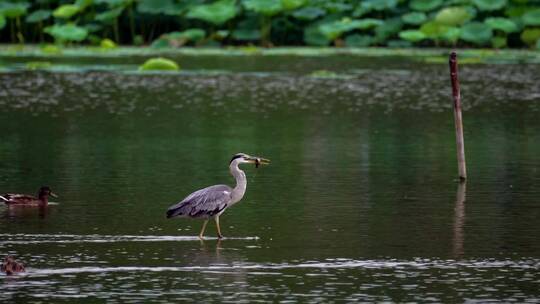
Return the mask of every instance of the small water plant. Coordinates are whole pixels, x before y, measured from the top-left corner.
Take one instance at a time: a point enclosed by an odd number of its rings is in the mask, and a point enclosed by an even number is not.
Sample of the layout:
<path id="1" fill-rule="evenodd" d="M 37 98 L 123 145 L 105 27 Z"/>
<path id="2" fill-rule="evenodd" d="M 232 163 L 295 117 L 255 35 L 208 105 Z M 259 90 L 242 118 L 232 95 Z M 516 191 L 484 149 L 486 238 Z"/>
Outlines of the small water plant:
<path id="1" fill-rule="evenodd" d="M 180 69 L 179 65 L 175 62 L 172 60 L 166 58 L 160 57 L 156 57 L 158 58 L 153 58 L 149 59 L 142 64 L 139 68 L 139 71 L 176 71 Z"/>

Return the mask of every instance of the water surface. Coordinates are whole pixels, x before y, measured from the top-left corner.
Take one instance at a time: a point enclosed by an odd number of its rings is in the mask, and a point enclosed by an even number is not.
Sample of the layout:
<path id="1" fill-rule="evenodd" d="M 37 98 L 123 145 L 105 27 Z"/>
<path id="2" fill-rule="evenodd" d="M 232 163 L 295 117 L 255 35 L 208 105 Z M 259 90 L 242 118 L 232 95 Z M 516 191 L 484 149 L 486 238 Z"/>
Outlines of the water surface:
<path id="1" fill-rule="evenodd" d="M 9 70 L 0 74 L 0 192 L 34 192 L 45 183 L 61 196 L 46 210 L 0 207 L 0 256 L 12 254 L 27 265 L 27 273 L 14 277 L 0 277 L 2 301 L 39 303 L 107 300 L 111 303 L 191 301 L 248 302 L 350 302 L 354 301 L 489 302 L 539 302 L 540 264 L 540 186 L 540 67 L 536 65 L 465 65 L 461 70 L 469 182 L 462 188 L 455 181 L 456 171 L 453 120 L 447 67 L 400 60 L 376 61 L 336 57 L 303 59 L 254 57 L 244 66 L 212 58 L 204 63 L 186 61 L 186 72 L 139 74 L 126 69 L 67 71 L 62 72 Z M 234 182 L 226 169 L 232 153 L 244 152 L 272 159 L 272 165 L 263 168 L 245 167 L 249 187 L 243 201 L 220 217 L 225 240 L 217 241 L 213 224 L 207 228 L 208 239 L 201 243 L 196 237 L 202 223 L 196 220 L 166 220 L 165 209 L 194 190 L 213 184 Z M 336 73 L 317 78 L 317 69 Z"/>

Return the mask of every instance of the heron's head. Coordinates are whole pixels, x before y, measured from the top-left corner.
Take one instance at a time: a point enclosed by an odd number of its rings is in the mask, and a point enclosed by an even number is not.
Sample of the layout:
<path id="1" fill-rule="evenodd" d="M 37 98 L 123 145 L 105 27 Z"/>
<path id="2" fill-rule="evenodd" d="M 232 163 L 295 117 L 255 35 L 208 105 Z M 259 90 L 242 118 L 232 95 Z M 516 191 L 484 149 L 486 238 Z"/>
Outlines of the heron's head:
<path id="1" fill-rule="evenodd" d="M 266 165 L 270 163 L 270 160 L 264 158 L 253 156 L 248 155 L 244 153 L 236 153 L 232 158 L 230 162 L 230 164 L 234 163 L 238 164 L 242 164 L 247 163 L 254 164 L 258 167 L 260 165 Z"/>
<path id="2" fill-rule="evenodd" d="M 38 196 L 38 197 L 51 196 L 55 198 L 58 196 L 52 192 L 50 188 L 51 187 L 46 186 L 42 186 L 39 191 Z"/>

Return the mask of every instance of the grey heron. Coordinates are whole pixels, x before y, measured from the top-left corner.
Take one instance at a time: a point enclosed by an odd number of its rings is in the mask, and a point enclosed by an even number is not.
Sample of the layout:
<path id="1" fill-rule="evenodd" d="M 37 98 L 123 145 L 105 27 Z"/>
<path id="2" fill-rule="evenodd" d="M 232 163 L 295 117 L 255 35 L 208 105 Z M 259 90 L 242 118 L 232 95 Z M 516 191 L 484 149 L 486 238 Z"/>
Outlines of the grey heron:
<path id="1" fill-rule="evenodd" d="M 214 218 L 216 225 L 218 238 L 223 238 L 220 228 L 219 217 L 225 210 L 241 200 L 245 193 L 247 184 L 246 174 L 238 166 L 247 163 L 254 164 L 258 167 L 261 164 L 269 164 L 270 160 L 258 157 L 254 157 L 243 153 L 237 153 L 232 158 L 229 165 L 230 172 L 236 180 L 236 186 L 233 188 L 227 185 L 215 185 L 204 188 L 192 193 L 178 203 L 169 207 L 166 213 L 167 218 L 180 217 L 198 218 L 205 219 L 198 238 L 203 238 L 204 232 L 209 219 Z"/>

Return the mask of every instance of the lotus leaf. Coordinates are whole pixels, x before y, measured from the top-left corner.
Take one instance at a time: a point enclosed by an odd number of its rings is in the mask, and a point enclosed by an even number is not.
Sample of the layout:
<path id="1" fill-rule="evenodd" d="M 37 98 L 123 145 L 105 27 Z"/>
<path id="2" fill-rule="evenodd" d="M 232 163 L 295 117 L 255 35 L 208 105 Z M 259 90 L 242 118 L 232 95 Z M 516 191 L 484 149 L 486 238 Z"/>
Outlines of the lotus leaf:
<path id="1" fill-rule="evenodd" d="M 29 3 L 23 2 L 11 3 L 13 2 L 2 2 L 4 3 L 0 3 L 0 15 L 3 15 L 4 17 L 11 18 L 16 18 L 25 15 L 27 11 L 27 8 L 30 6 Z"/>
<path id="2" fill-rule="evenodd" d="M 348 18 L 343 18 L 343 19 L 336 21 L 325 23 L 320 25 L 319 29 L 322 34 L 326 36 L 326 38 L 332 41 L 336 39 L 342 35 L 342 34 L 355 29 L 369 29 L 382 24 L 382 21 L 375 19 L 369 19 L 352 20 Z"/>
<path id="3" fill-rule="evenodd" d="M 206 5 L 202 5 L 194 6 L 190 8 L 186 16 L 190 18 L 202 20 L 216 25 L 220 25 L 235 17 L 237 13 L 237 9 L 234 0 L 222 0 Z"/>
<path id="4" fill-rule="evenodd" d="M 33 12 L 25 18 L 25 21 L 29 23 L 35 23 L 43 21 L 51 17 L 52 13 L 52 11 L 48 10 L 37 10 Z"/>
<path id="5" fill-rule="evenodd" d="M 533 46 L 537 44 L 537 43 L 540 39 L 540 28 L 529 28 L 527 29 L 526 29 L 522 32 L 520 37 L 523 42 L 529 46 Z"/>
<path id="6" fill-rule="evenodd" d="M 540 25 L 540 9 L 535 9 L 525 13 L 522 17 L 522 19 L 523 23 L 527 25 L 536 26 Z"/>
<path id="7" fill-rule="evenodd" d="M 174 32 L 164 35 L 166 38 L 170 39 L 179 40 L 194 41 L 198 41 L 204 39 L 206 36 L 206 32 L 202 29 L 197 28 L 193 28 L 180 32 Z"/>
<path id="8" fill-rule="evenodd" d="M 439 7 L 443 2 L 442 0 L 413 0 L 409 3 L 409 7 L 417 11 L 425 11 L 423 12 L 431 11 Z"/>
<path id="9" fill-rule="evenodd" d="M 85 9 L 87 7 L 93 4 L 94 1 L 99 2 L 95 0 L 78 0 L 73 4 L 78 5 L 81 11 Z M 105 2 L 109 3 L 114 2 L 116 1 L 114 0 L 105 0 Z M 117 1 L 119 0 L 115 0 Z"/>
<path id="10" fill-rule="evenodd" d="M 81 8 L 79 6 L 72 4 L 66 4 L 60 6 L 53 11 L 53 16 L 57 18 L 68 19 L 70 18 L 79 12 Z"/>
<path id="11" fill-rule="evenodd" d="M 459 28 L 451 26 L 452 27 L 448 27 L 445 32 L 441 35 L 441 38 L 446 41 L 453 43 L 456 43 L 460 37 L 461 33 L 461 31 Z"/>
<path id="12" fill-rule="evenodd" d="M 4 16 L 2 15 L 0 15 L 0 30 L 4 28 L 6 24 L 6 20 Z"/>
<path id="13" fill-rule="evenodd" d="M 494 18 L 487 18 L 485 21 L 486 24 L 494 30 L 499 30 L 504 32 L 507 33 L 517 32 L 518 28 L 516 24 L 512 20 L 500 17 L 496 17 Z"/>
<path id="14" fill-rule="evenodd" d="M 410 24 L 417 25 L 421 24 L 427 20 L 427 17 L 425 13 L 421 12 L 410 12 L 412 13 L 408 13 L 401 16 L 401 18 L 405 23 Z"/>
<path id="15" fill-rule="evenodd" d="M 137 7 L 137 11 L 141 13 L 155 14 L 178 15 L 184 12 L 184 6 L 175 2 L 172 0 L 139 0 Z"/>
<path id="16" fill-rule="evenodd" d="M 424 24 L 420 27 L 420 31 L 424 33 L 428 38 L 435 39 L 439 39 L 443 38 L 443 35 L 448 31 L 449 27 L 449 26 L 432 21 Z"/>
<path id="17" fill-rule="evenodd" d="M 157 49 L 166 48 L 170 47 L 170 44 L 168 39 L 164 38 L 159 38 L 155 40 L 154 40 L 150 46 L 152 48 Z"/>
<path id="18" fill-rule="evenodd" d="M 383 22 L 375 28 L 376 38 L 376 42 L 378 43 L 382 43 L 391 36 L 398 33 L 402 29 L 403 23 L 400 18 L 393 18 L 389 19 L 383 20 Z"/>
<path id="19" fill-rule="evenodd" d="M 282 5 L 285 10 L 294 10 L 299 8 L 306 4 L 307 1 L 305 0 L 281 0 Z"/>
<path id="20" fill-rule="evenodd" d="M 506 46 L 507 44 L 507 37 L 497 36 L 492 38 L 491 43 L 494 48 L 502 48 Z"/>
<path id="21" fill-rule="evenodd" d="M 365 0 L 360 3 L 361 8 L 367 12 L 374 11 L 384 11 L 393 9 L 397 6 L 398 2 L 397 0 Z"/>
<path id="22" fill-rule="evenodd" d="M 284 8 L 282 4 L 281 0 L 244 0 L 243 3 L 244 7 L 247 9 L 266 16 L 273 16 L 281 12 Z"/>
<path id="23" fill-rule="evenodd" d="M 485 11 L 489 11 L 498 10 L 502 8 L 507 4 L 507 0 L 472 0 L 472 1 L 480 10 Z"/>
<path id="24" fill-rule="evenodd" d="M 317 7 L 313 7 L 311 6 L 309 7 L 305 7 L 295 11 L 292 13 L 293 17 L 298 18 L 296 19 L 310 21 L 316 19 L 321 16 L 325 16 L 325 11 Z"/>
<path id="25" fill-rule="evenodd" d="M 328 12 L 333 13 L 341 13 L 349 11 L 353 9 L 353 7 L 351 4 L 338 2 L 326 1 L 324 5 L 324 7 Z"/>
<path id="26" fill-rule="evenodd" d="M 153 58 L 149 59 L 139 67 L 139 71 L 176 71 L 180 69 L 179 65 L 175 62 L 169 59 L 161 57 L 157 57 L 159 58 Z"/>
<path id="27" fill-rule="evenodd" d="M 444 8 L 438 12 L 435 18 L 435 21 L 441 24 L 452 26 L 461 25 L 470 20 L 472 16 L 470 14 L 468 10 L 464 7 L 448 7 Z"/>
<path id="28" fill-rule="evenodd" d="M 119 8 L 114 9 L 103 12 L 97 15 L 96 15 L 95 19 L 98 21 L 104 22 L 108 22 L 112 21 L 116 19 L 121 15 L 123 11 L 123 7 L 119 7 Z"/>
<path id="29" fill-rule="evenodd" d="M 41 52 L 45 53 L 46 54 L 60 54 L 62 53 L 62 49 L 58 46 L 52 44 L 48 44 L 41 47 Z"/>
<path id="30" fill-rule="evenodd" d="M 255 41 L 260 39 L 261 38 L 261 34 L 259 30 L 247 29 L 237 29 L 232 32 L 232 38 L 236 40 L 245 41 Z"/>
<path id="31" fill-rule="evenodd" d="M 26 69 L 30 70 L 34 70 L 45 69 L 50 68 L 52 65 L 52 63 L 48 61 L 30 61 L 25 64 Z"/>
<path id="32" fill-rule="evenodd" d="M 103 29 L 103 26 L 100 24 L 93 23 L 89 23 L 89 24 L 84 25 L 84 28 L 90 33 L 94 33 Z"/>
<path id="33" fill-rule="evenodd" d="M 524 14 L 530 11 L 535 9 L 534 7 L 526 6 L 507 6 L 504 13 L 507 17 L 517 17 L 521 18 Z"/>
<path id="34" fill-rule="evenodd" d="M 492 29 L 487 25 L 483 23 L 477 22 L 472 22 L 464 25 L 461 30 L 460 38 L 468 42 L 480 45 L 484 44 L 490 41 L 493 35 Z"/>
<path id="35" fill-rule="evenodd" d="M 323 35 L 319 29 L 318 24 L 307 27 L 307 28 L 304 29 L 304 41 L 307 45 L 316 46 L 327 46 L 330 42 L 330 41 L 324 34 Z"/>
<path id="36" fill-rule="evenodd" d="M 426 39 L 427 37 L 424 33 L 424 32 L 417 30 L 407 30 L 399 33 L 399 37 L 404 40 L 412 42 L 417 42 Z"/>
<path id="37" fill-rule="evenodd" d="M 412 46 L 412 43 L 408 41 L 401 40 L 397 40 L 393 39 L 395 40 L 390 40 L 387 42 L 387 46 L 390 48 L 407 48 Z"/>
<path id="38" fill-rule="evenodd" d="M 110 39 L 107 38 L 102 40 L 101 39 L 100 46 L 103 49 L 113 49 L 117 47 L 117 44 L 113 41 Z"/>
<path id="39" fill-rule="evenodd" d="M 353 34 L 348 36 L 345 39 L 345 45 L 349 47 L 366 47 L 371 45 L 374 43 L 375 39 L 374 37 L 370 35 Z"/>
<path id="40" fill-rule="evenodd" d="M 73 24 L 60 25 L 56 24 L 55 25 L 46 27 L 44 31 L 52 36 L 59 41 L 81 41 L 85 39 L 88 35 L 88 30 L 82 27 L 77 26 Z"/>

